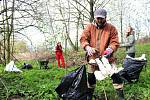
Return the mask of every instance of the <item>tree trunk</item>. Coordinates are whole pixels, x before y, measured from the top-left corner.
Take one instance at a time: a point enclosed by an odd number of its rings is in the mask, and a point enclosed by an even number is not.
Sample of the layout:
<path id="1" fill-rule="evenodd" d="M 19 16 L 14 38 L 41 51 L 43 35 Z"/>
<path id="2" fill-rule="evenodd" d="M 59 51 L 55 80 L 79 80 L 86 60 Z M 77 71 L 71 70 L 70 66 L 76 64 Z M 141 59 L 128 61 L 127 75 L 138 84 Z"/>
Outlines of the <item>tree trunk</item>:
<path id="1" fill-rule="evenodd" d="M 90 2 L 90 22 L 93 22 L 94 18 L 94 10 L 93 12 L 94 1 L 92 0 L 90 0 L 89 4 Z"/>

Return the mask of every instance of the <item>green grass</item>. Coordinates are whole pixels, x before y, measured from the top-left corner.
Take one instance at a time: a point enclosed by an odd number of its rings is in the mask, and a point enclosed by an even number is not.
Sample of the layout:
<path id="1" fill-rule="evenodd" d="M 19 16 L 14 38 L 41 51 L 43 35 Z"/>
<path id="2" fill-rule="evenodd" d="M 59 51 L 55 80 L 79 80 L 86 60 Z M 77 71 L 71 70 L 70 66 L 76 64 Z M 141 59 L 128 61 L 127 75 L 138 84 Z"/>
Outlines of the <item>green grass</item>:
<path id="1" fill-rule="evenodd" d="M 39 68 L 39 64 L 35 61 L 27 61 L 25 62 L 30 63 L 33 65 L 33 69 L 29 70 L 23 70 L 22 69 L 23 73 L 19 73 L 5 72 L 4 69 L 5 66 L 0 65 L 0 100 L 6 100 L 7 97 L 13 95 L 18 95 L 24 100 L 59 100 L 55 91 L 55 89 L 58 85 L 60 82 L 62 77 L 66 74 L 72 71 L 79 66 L 73 67 L 71 67 L 66 70 L 64 69 L 58 69 L 56 65 L 57 65 L 56 62 L 54 68 L 50 63 L 49 66 L 50 68 L 46 70 L 45 69 L 41 69 Z M 150 56 L 150 44 L 139 44 L 141 45 L 136 45 L 136 57 L 142 56 L 140 55 L 144 53 L 146 54 L 147 61 L 148 59 L 146 70 L 145 67 L 141 73 L 139 81 L 136 83 L 131 84 L 125 83 L 124 86 L 124 91 L 126 99 L 127 100 L 150 100 L 150 89 L 149 91 L 150 85 L 150 62 L 149 64 Z M 117 100 L 116 92 L 115 91 L 112 85 L 112 80 L 109 78 L 105 79 L 107 80 L 101 81 L 97 81 L 95 92 L 95 94 L 99 99 L 97 100 L 105 100 L 105 94 L 109 100 Z M 121 48 L 119 48 L 116 54 L 117 62 L 117 66 L 122 66 L 123 59 L 125 58 L 125 49 Z M 79 52 L 78 54 L 77 52 L 77 59 L 81 58 L 84 54 L 83 52 Z M 15 65 L 19 68 L 22 68 L 20 67 L 22 63 L 18 63 Z M 75 55 L 72 56 L 75 57 Z"/>
<path id="2" fill-rule="evenodd" d="M 66 70 L 61 68 L 62 69 L 58 69 L 57 66 L 53 67 L 50 65 L 49 64 L 50 68 L 48 69 L 40 69 L 39 65 L 38 64 L 36 65 L 35 62 L 32 61 L 33 64 L 33 69 L 29 70 L 24 69 L 23 72 L 24 73 L 6 72 L 2 70 L 4 70 L 4 66 L 1 66 L 0 69 L 1 73 L 0 74 L 0 100 L 5 100 L 9 96 L 14 95 L 18 95 L 22 97 L 22 99 L 24 99 L 29 100 L 27 99 L 34 100 L 55 100 L 58 98 L 56 92 L 55 93 L 55 88 L 57 87 L 60 82 L 61 78 L 66 74 L 75 69 L 76 68 L 70 68 Z M 18 65 L 20 64 L 15 64 Z"/>

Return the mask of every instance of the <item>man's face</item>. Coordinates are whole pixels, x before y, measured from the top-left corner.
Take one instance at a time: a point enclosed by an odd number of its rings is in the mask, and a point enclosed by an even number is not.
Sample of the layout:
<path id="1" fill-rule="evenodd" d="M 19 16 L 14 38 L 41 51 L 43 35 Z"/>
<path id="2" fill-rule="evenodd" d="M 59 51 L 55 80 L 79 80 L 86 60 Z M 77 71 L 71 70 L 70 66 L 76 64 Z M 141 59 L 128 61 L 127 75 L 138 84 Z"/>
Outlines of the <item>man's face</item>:
<path id="1" fill-rule="evenodd" d="M 106 22 L 106 18 L 97 17 L 96 19 L 96 23 L 99 24 L 104 24 Z"/>
<path id="2" fill-rule="evenodd" d="M 100 28 L 102 28 L 104 25 L 106 21 L 106 18 L 96 17 L 98 18 L 95 18 L 97 26 Z"/>

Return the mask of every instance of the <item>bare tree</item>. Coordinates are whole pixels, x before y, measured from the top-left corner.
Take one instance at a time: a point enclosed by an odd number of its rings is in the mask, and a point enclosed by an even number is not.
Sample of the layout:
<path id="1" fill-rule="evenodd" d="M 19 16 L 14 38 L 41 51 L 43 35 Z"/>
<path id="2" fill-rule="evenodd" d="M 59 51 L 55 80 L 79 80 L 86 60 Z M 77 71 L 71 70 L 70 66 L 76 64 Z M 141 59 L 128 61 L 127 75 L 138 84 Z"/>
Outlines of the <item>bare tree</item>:
<path id="1" fill-rule="evenodd" d="M 34 12 L 34 7 L 36 7 L 35 5 L 33 8 L 34 2 L 35 4 L 37 0 L 35 1 L 33 1 L 29 3 L 25 1 L 13 0 L 14 1 L 8 0 L 4 0 L 2 1 L 3 5 L 3 9 L 0 13 L 2 16 L 2 20 L 0 22 L 1 32 L 2 36 L 1 34 L 2 41 L 1 42 L 1 47 L 3 48 L 3 52 L 1 52 L 3 56 L 4 62 L 4 64 L 8 63 L 13 56 L 12 57 L 13 51 L 14 40 L 15 34 L 13 33 L 18 33 L 20 34 L 22 30 L 26 29 L 27 28 L 32 26 L 33 28 L 33 26 L 39 29 L 40 29 L 37 25 L 32 23 L 32 22 L 29 24 L 25 23 L 24 26 L 20 20 L 33 19 L 38 17 L 32 16 L 35 11 Z M 29 10 L 28 8 L 24 8 L 24 7 L 21 8 L 19 7 L 25 4 L 28 5 L 29 8 L 32 8 Z M 16 14 L 21 16 L 19 17 L 14 16 L 14 13 L 18 13 Z M 16 28 L 13 27 L 16 26 Z"/>
<path id="2" fill-rule="evenodd" d="M 144 1 L 141 3 L 145 3 L 143 9 L 147 13 L 143 14 L 139 14 L 143 11 L 138 9 L 133 6 L 134 5 L 133 0 L 129 1 L 123 0 L 122 1 L 118 0 L 113 1 L 111 0 L 43 0 L 45 1 L 39 0 L 4 0 L 0 2 L 2 3 L 2 9 L 0 12 L 1 17 L 0 24 L 0 29 L 1 35 L 0 33 L 1 43 L 1 54 L 2 54 L 1 58 L 5 59 L 12 59 L 10 55 L 7 54 L 12 53 L 14 52 L 13 48 L 15 37 L 15 36 L 19 34 L 23 36 L 29 40 L 30 42 L 30 37 L 29 37 L 23 32 L 26 30 L 31 27 L 33 27 L 37 30 L 38 30 L 44 35 L 45 39 L 45 45 L 42 45 L 48 48 L 52 48 L 58 40 L 60 38 L 64 43 L 67 49 L 70 45 L 74 50 L 78 50 L 79 41 L 78 39 L 81 33 L 81 31 L 88 22 L 92 23 L 94 20 L 94 12 L 98 7 L 107 8 L 109 15 L 108 19 L 106 20 L 110 21 L 117 26 L 118 30 L 121 35 L 121 41 L 123 41 L 124 32 L 125 28 L 129 23 L 134 27 L 135 27 L 138 32 L 138 36 L 139 38 L 141 34 L 143 29 L 145 29 L 148 37 L 150 34 L 149 23 L 150 23 L 148 14 L 149 10 L 148 6 L 149 2 L 144 2 Z M 136 0 L 134 0 L 134 2 L 139 2 Z M 7 60 L 5 63 L 9 61 L 10 60 Z"/>

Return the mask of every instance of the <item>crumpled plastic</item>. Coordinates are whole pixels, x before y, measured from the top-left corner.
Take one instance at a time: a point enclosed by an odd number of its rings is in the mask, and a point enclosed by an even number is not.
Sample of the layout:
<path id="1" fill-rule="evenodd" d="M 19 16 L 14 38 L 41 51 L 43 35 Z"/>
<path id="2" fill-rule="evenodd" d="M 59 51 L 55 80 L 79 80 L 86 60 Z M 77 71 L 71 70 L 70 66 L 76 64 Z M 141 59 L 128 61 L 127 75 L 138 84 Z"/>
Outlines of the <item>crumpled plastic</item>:
<path id="1" fill-rule="evenodd" d="M 86 69 L 84 64 L 83 66 L 82 66 L 79 68 L 68 74 L 62 78 L 61 82 L 55 90 L 58 93 L 59 97 L 60 97 L 64 100 L 86 100 L 88 93 L 87 80 Z"/>
<path id="2" fill-rule="evenodd" d="M 99 70 L 96 70 L 94 73 L 97 80 L 103 80 L 109 76 L 113 75 L 113 74 L 118 72 L 124 68 L 118 68 L 114 65 L 116 64 L 110 64 L 108 60 L 105 56 L 102 56 L 102 57 L 94 59 L 91 59 L 89 62 L 89 64 L 95 64 L 93 63 L 97 64 L 97 65 L 99 68 Z"/>
<path id="3" fill-rule="evenodd" d="M 130 83 L 134 82 L 139 80 L 139 77 L 141 72 L 143 68 L 143 66 L 145 66 L 147 62 L 146 57 L 145 59 L 145 54 L 141 54 L 143 55 L 141 57 L 133 58 L 127 55 L 123 62 L 123 67 L 124 69 L 119 72 L 120 76 L 125 80 Z"/>
<path id="4" fill-rule="evenodd" d="M 18 69 L 14 63 L 14 61 L 12 61 L 8 64 L 7 64 L 4 70 L 10 72 L 23 72 L 19 69 Z"/>

